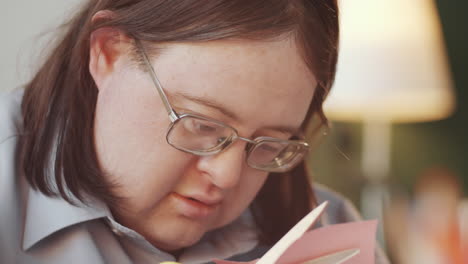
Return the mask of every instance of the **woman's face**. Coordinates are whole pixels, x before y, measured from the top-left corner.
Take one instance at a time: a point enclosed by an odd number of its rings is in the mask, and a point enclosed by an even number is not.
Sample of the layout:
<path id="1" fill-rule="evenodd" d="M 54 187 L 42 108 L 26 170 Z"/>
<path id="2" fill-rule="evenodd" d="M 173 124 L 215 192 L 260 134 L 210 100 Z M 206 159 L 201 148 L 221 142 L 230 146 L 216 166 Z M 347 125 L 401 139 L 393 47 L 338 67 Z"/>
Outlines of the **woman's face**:
<path id="1" fill-rule="evenodd" d="M 93 72 L 99 90 L 95 122 L 95 142 L 99 161 L 108 178 L 119 185 L 115 193 L 126 198 L 119 208 L 113 210 L 114 216 L 120 223 L 138 232 L 156 246 L 164 250 L 173 251 L 189 246 L 197 242 L 205 232 L 221 227 L 235 220 L 249 205 L 267 178 L 268 173 L 249 167 L 246 163 L 245 141 L 237 141 L 223 152 L 212 156 L 196 156 L 179 151 L 168 144 L 165 137 L 170 121 L 155 87 L 151 81 L 149 73 L 138 68 L 129 55 L 122 54 L 113 62 L 112 67 Z M 201 43 L 169 44 L 151 61 L 158 77 L 176 111 L 197 113 L 226 123 L 237 129 L 240 136 L 251 138 L 266 136 L 288 139 L 292 134 L 276 128 L 283 127 L 298 129 L 303 122 L 317 82 L 306 66 L 293 39 L 270 42 L 236 41 L 217 41 Z"/>

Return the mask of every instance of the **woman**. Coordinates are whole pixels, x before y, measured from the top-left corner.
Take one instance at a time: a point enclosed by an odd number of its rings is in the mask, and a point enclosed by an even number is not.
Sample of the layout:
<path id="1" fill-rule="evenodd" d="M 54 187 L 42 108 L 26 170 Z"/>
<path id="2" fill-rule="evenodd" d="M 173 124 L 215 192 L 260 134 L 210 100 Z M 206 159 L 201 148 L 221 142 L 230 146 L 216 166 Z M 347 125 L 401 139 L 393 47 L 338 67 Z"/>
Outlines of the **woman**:
<path id="1" fill-rule="evenodd" d="M 336 1 L 229 1 L 92 0 L 87 2 L 71 21 L 64 26 L 64 34 L 40 69 L 25 89 L 5 98 L 0 142 L 2 160 L 1 171 L 3 201 L 1 209 L 3 213 L 0 252 L 5 263 L 154 263 L 175 259 L 184 263 L 203 263 L 215 258 L 256 258 L 277 240 L 316 204 L 306 172 L 303 158 L 309 147 L 303 136 L 313 115 L 326 122 L 321 106 L 334 79 L 338 37 L 338 13 Z"/>

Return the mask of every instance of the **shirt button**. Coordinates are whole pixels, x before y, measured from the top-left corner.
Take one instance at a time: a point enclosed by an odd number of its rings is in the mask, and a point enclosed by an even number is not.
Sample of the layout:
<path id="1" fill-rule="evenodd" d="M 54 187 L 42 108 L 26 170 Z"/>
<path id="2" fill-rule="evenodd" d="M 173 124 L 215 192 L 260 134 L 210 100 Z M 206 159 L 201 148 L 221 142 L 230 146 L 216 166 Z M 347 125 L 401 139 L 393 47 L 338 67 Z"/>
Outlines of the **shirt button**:
<path id="1" fill-rule="evenodd" d="M 117 235 L 122 236 L 123 234 L 119 229 L 115 227 L 110 219 L 106 219 L 106 221 L 112 232 Z"/>
<path id="2" fill-rule="evenodd" d="M 111 227 L 112 232 L 117 235 L 121 236 L 122 234 L 122 232 L 116 228 L 115 227 Z"/>

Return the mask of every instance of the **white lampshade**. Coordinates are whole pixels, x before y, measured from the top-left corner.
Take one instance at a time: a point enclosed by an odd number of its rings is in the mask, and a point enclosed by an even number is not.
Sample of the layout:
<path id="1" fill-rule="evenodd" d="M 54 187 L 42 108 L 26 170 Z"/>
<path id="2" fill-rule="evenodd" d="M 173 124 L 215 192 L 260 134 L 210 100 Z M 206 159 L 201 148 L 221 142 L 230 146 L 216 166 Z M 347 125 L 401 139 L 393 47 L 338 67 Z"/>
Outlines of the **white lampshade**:
<path id="1" fill-rule="evenodd" d="M 352 121 L 375 120 L 387 122 L 411 122 L 435 120 L 445 118 L 454 111 L 454 95 L 437 12 L 433 0 L 342 0 L 340 4 L 341 18 L 341 36 L 340 51 L 335 84 L 324 106 L 326 114 L 333 120 Z"/>

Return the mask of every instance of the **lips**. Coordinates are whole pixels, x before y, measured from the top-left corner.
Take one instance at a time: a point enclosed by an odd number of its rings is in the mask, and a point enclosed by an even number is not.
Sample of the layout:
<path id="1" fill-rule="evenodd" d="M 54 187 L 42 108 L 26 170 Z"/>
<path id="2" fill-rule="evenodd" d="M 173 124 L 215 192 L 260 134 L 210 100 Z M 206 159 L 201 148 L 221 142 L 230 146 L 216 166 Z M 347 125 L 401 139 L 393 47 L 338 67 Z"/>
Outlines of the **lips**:
<path id="1" fill-rule="evenodd" d="M 208 197 L 206 197 L 199 195 L 192 195 L 188 196 L 184 196 L 191 200 L 196 201 L 197 201 L 204 204 L 208 206 L 214 206 L 220 203 L 222 201 L 219 199 L 212 199 Z"/>
<path id="2" fill-rule="evenodd" d="M 198 219 L 203 219 L 211 215 L 215 210 L 218 206 L 222 200 L 216 199 L 211 199 L 211 198 L 199 195 L 194 195 L 186 196 L 175 192 L 171 194 L 172 201 L 173 199 L 175 209 L 181 214 L 189 218 Z"/>

